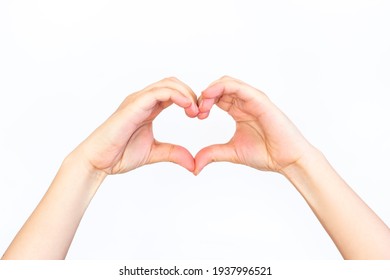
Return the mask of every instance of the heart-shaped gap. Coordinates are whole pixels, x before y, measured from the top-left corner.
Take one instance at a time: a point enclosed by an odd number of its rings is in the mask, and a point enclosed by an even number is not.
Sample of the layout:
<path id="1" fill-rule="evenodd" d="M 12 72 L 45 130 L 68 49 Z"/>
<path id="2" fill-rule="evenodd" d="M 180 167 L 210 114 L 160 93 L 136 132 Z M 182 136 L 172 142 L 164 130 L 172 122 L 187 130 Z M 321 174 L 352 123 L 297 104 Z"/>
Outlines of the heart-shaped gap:
<path id="1" fill-rule="evenodd" d="M 153 128 L 155 139 L 161 142 L 167 142 L 183 146 L 190 151 L 193 156 L 201 149 L 212 144 L 220 144 L 228 142 L 235 132 L 235 122 L 226 112 L 215 106 L 211 111 L 208 119 L 200 120 L 197 118 L 190 118 L 184 113 L 183 109 L 174 105 L 172 105 L 158 115 L 153 124 Z"/>

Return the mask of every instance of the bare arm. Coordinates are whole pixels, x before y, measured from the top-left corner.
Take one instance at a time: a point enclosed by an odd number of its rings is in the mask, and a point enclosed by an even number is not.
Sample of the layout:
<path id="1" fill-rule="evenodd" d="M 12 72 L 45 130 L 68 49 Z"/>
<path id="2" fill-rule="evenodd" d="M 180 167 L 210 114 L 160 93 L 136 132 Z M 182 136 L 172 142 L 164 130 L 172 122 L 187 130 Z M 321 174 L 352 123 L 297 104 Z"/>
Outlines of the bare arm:
<path id="1" fill-rule="evenodd" d="M 214 104 L 229 113 L 236 122 L 236 132 L 228 143 L 209 146 L 201 150 L 195 157 L 195 174 L 199 173 L 207 164 L 217 161 L 227 161 L 247 165 L 260 170 L 279 172 L 288 178 L 305 199 L 345 259 L 390 259 L 390 231 L 386 225 L 358 196 L 335 171 L 322 154 L 305 139 L 291 121 L 271 102 L 265 94 L 241 81 L 228 77 L 223 77 L 210 85 L 201 95 L 199 105 L 199 119 L 207 118 Z"/>
<path id="2" fill-rule="evenodd" d="M 282 172 L 294 185 L 303 196 L 323 226 L 330 236 L 340 252 L 345 259 L 390 259 L 390 231 L 387 226 L 344 181 L 331 166 L 323 155 L 316 151 L 314 151 L 295 164 L 285 168 Z"/>
<path id="3" fill-rule="evenodd" d="M 105 173 L 96 171 L 83 164 L 76 152 L 66 158 L 47 192 L 35 210 L 14 239 L 12 243 L 4 254 L 3 259 L 64 259 L 67 253 L 81 219 L 90 201 L 93 197 L 99 186 L 106 176 Z"/>

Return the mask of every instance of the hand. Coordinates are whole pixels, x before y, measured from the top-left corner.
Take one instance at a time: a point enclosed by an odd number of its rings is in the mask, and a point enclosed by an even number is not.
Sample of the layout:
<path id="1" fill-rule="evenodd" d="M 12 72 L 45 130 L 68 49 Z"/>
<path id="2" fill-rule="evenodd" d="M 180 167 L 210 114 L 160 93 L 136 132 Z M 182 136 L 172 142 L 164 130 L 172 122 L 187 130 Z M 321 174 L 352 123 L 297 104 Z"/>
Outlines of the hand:
<path id="1" fill-rule="evenodd" d="M 198 111 L 196 97 L 192 90 L 185 84 L 174 78 L 167 78 L 151 85 L 140 91 L 133 94 L 129 95 L 119 107 L 116 112 L 91 134 L 76 150 L 94 170 L 103 171 L 107 174 L 112 174 L 123 173 L 144 165 L 158 162 L 167 161 L 176 163 L 193 172 L 194 168 L 194 159 L 187 149 L 180 146 L 168 143 L 161 143 L 154 139 L 152 127 L 153 121 L 159 113 L 173 103 L 183 108 L 189 117 L 197 117 Z"/>
<path id="2" fill-rule="evenodd" d="M 207 89 L 203 91 L 198 101 L 199 111 L 198 118 L 203 119 L 207 118 L 214 103 L 223 110 L 229 113 L 236 122 L 236 130 L 234 135 L 228 143 L 208 146 L 199 151 L 195 158 L 195 169 L 194 173 L 198 174 L 205 166 L 211 162 L 224 161 L 246 165 L 260 170 L 264 170 L 280 172 L 286 167 L 299 161 L 308 149 L 312 148 L 293 124 L 267 97 L 264 93 L 238 80 L 228 77 L 223 77 L 210 85 Z"/>

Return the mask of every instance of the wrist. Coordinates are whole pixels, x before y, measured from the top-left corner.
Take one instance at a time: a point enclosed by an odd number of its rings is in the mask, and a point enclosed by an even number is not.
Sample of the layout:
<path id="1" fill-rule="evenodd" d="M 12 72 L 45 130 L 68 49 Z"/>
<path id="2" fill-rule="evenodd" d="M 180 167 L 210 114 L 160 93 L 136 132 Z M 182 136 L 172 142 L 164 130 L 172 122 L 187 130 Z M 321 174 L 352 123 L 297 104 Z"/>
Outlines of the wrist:
<path id="1" fill-rule="evenodd" d="M 310 181 L 312 177 L 316 176 L 312 173 L 315 173 L 322 169 L 321 166 L 325 166 L 323 165 L 328 163 L 325 157 L 322 152 L 312 146 L 304 152 L 302 157 L 300 157 L 297 161 L 281 170 L 280 173 L 283 175 L 301 192 L 303 187 L 310 185 Z"/>
<path id="2" fill-rule="evenodd" d="M 100 185 L 103 181 L 107 175 L 104 171 L 99 170 L 94 167 L 88 162 L 83 155 L 82 151 L 76 149 L 69 154 L 63 161 L 60 169 L 65 171 L 67 173 L 71 172 L 74 176 L 84 183 L 84 188 L 91 188 L 95 191 Z"/>

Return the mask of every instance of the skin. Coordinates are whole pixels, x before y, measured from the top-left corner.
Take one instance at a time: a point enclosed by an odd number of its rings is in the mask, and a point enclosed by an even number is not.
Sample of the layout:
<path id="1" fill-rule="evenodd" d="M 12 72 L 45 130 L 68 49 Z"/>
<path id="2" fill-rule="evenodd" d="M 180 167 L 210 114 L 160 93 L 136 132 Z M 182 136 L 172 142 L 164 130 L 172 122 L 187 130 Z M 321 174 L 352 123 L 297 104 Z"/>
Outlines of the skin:
<path id="1" fill-rule="evenodd" d="M 225 161 L 246 165 L 259 170 L 278 172 L 287 178 L 303 196 L 336 245 L 343 257 L 347 259 L 390 259 L 390 230 L 381 220 L 353 191 L 333 169 L 324 156 L 306 140 L 294 125 L 269 99 L 264 93 L 236 79 L 229 77 L 222 77 L 204 90 L 198 100 L 189 87 L 175 78 L 168 78 L 151 85 L 140 91 L 128 96 L 115 112 L 66 158 L 44 197 L 4 254 L 3 259 L 61 259 L 65 258 L 77 228 L 85 211 L 98 188 L 106 176 L 112 174 L 124 173 L 147 164 L 167 161 L 175 163 L 198 175 L 204 167 L 212 162 Z M 160 143 L 153 138 L 152 122 L 160 112 L 172 104 L 183 108 L 188 117 L 207 118 L 214 104 L 227 112 L 236 122 L 236 131 L 229 143 L 212 145 L 199 151 L 195 158 L 183 147 L 168 143 Z"/>

